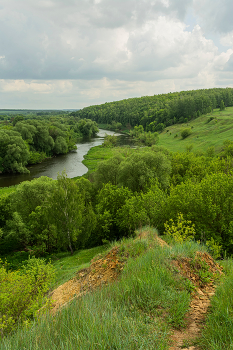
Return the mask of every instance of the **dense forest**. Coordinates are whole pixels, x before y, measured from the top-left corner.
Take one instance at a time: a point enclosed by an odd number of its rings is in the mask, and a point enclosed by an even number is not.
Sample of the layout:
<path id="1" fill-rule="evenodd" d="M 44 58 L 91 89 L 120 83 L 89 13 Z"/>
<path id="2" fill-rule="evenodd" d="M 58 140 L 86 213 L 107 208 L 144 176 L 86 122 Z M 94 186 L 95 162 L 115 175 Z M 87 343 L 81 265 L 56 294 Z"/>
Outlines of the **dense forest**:
<path id="1" fill-rule="evenodd" d="M 12 172 L 25 173 L 30 171 L 25 167 L 29 164 L 35 164 L 40 162 L 48 157 L 52 157 L 60 154 L 64 154 L 76 148 L 77 140 L 83 137 L 91 137 L 96 135 L 98 131 L 97 124 L 93 121 L 84 119 L 80 120 L 71 116 L 69 117 L 65 116 L 45 114 L 41 112 L 34 116 L 28 115 L 30 117 L 19 115 L 8 117 L 0 116 L 3 120 L 0 124 L 0 173 Z"/>
<path id="2" fill-rule="evenodd" d="M 137 125 L 142 125 L 145 131 L 160 132 L 166 127 L 178 123 L 183 123 L 207 113 L 216 108 L 224 109 L 222 108 L 233 105 L 233 88 L 215 88 L 213 89 L 207 89 L 186 91 L 136 98 L 125 99 L 125 100 L 87 107 L 75 112 L 72 112 L 71 115 L 81 118 L 88 118 L 100 124 L 105 124 L 112 125 L 116 128 L 119 128 L 119 124 L 125 126 L 133 127 Z"/>
<path id="3" fill-rule="evenodd" d="M 196 232 L 195 239 L 212 245 L 221 247 L 221 254 L 233 254 L 233 197 L 233 182 L 232 177 L 233 163 L 231 154 L 232 144 L 226 143 L 221 154 L 217 156 L 212 154 L 200 155 L 191 152 L 177 153 L 170 152 L 157 146 L 139 148 L 133 149 L 128 147 L 115 149 L 113 156 L 106 160 L 98 163 L 96 171 L 88 175 L 89 179 L 82 177 L 75 180 L 67 178 L 64 172 L 59 175 L 57 181 L 44 177 L 30 181 L 26 181 L 0 196 L 0 223 L 1 227 L 0 250 L 1 254 L 24 250 L 36 255 L 41 255 L 67 249 L 72 253 L 77 249 L 93 246 L 131 236 L 137 228 L 147 224 L 158 228 L 161 235 L 165 229 L 164 224 L 171 219 L 176 221 L 180 213 L 194 224 Z M 98 148 L 107 152 L 104 145 Z"/>

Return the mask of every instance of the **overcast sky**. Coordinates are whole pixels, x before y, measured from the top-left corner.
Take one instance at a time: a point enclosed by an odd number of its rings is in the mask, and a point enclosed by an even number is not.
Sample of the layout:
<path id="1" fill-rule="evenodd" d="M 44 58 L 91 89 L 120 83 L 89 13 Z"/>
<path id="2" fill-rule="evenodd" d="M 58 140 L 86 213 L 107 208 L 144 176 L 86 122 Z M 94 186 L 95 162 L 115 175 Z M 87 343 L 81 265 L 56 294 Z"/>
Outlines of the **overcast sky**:
<path id="1" fill-rule="evenodd" d="M 233 87 L 233 0 L 35 0 L 0 0 L 0 108 L 56 109 L 81 108 L 91 105 L 133 97 L 185 90 L 216 87 Z"/>

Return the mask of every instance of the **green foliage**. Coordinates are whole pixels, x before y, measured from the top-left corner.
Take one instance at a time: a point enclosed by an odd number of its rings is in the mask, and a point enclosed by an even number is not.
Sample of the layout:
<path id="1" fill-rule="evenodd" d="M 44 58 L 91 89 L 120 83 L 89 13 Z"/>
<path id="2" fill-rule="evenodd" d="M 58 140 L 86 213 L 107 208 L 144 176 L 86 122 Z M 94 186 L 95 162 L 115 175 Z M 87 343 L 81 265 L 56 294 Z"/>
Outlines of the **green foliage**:
<path id="1" fill-rule="evenodd" d="M 214 118 L 215 117 L 211 116 L 207 119 L 207 123 L 211 122 Z"/>
<path id="2" fill-rule="evenodd" d="M 231 252 L 233 248 L 233 226 L 232 222 L 233 208 L 233 200 L 232 196 L 233 190 L 233 177 L 220 173 L 207 175 L 201 182 L 197 183 L 190 180 L 172 189 L 163 212 L 164 222 L 167 220 L 176 218 L 179 212 L 183 213 L 185 220 L 191 220 L 195 225 L 196 235 L 196 239 L 199 239 L 203 242 L 210 241 L 212 236 L 218 245 L 222 245 L 223 249 Z"/>
<path id="3" fill-rule="evenodd" d="M 100 187 L 104 184 L 108 183 L 109 182 L 114 185 L 117 185 L 119 182 L 119 167 L 124 158 L 121 154 L 116 154 L 116 155 L 105 161 L 99 162 L 97 169 L 95 173 L 94 178 L 96 182 L 96 184 Z"/>
<path id="4" fill-rule="evenodd" d="M 89 222 L 93 222 L 92 223 L 94 227 L 94 214 L 92 210 L 88 206 L 88 212 L 86 209 L 84 199 L 81 193 L 78 189 L 74 181 L 68 178 L 64 171 L 63 171 L 61 175 L 58 174 L 56 186 L 53 192 L 48 209 L 49 214 L 51 222 L 56 226 L 57 233 L 59 238 L 59 243 L 60 247 L 68 246 L 73 255 L 73 251 L 72 242 L 76 242 L 79 238 L 81 245 L 88 239 L 88 235 L 91 232 L 86 231 L 86 235 L 82 235 L 82 226 L 85 216 L 89 217 Z"/>
<path id="5" fill-rule="evenodd" d="M 220 155 L 221 158 L 225 158 L 225 159 L 229 157 L 233 158 L 233 141 L 227 140 L 226 139 L 223 143 L 223 144 Z"/>
<path id="6" fill-rule="evenodd" d="M 24 269 L 12 272 L 7 270 L 7 264 L 0 261 L 0 333 L 1 337 L 10 332 L 20 324 L 28 325 L 28 323 L 45 301 L 44 297 L 49 288 L 50 284 L 53 280 L 54 276 L 54 270 L 51 264 L 46 264 L 44 260 L 43 260 L 33 258 L 25 262 Z"/>
<path id="7" fill-rule="evenodd" d="M 138 125 L 140 126 L 135 126 L 133 130 L 130 130 L 130 134 L 136 141 L 145 145 L 146 146 L 151 146 L 157 144 L 159 140 L 158 135 L 158 133 L 149 131 L 150 132 L 145 132 L 142 125 Z"/>
<path id="8" fill-rule="evenodd" d="M 171 218 L 168 223 L 167 221 L 164 225 L 165 227 L 165 235 L 166 235 L 171 239 L 178 243 L 182 243 L 193 239 L 195 235 L 195 226 L 191 221 L 187 220 L 185 220 L 182 213 L 178 213 L 177 221 L 175 223 Z"/>
<path id="9" fill-rule="evenodd" d="M 107 239 L 109 241 L 113 241 L 122 237 L 126 235 L 126 233 L 120 230 L 120 226 L 117 219 L 117 214 L 119 210 L 123 207 L 127 199 L 128 199 L 132 196 L 132 192 L 128 188 L 118 187 L 110 183 L 106 183 L 103 187 L 98 194 L 97 199 L 97 203 L 96 208 L 98 224 L 97 227 L 97 236 L 99 240 Z"/>
<path id="10" fill-rule="evenodd" d="M 12 130 L 0 129 L 0 172 L 14 172 L 27 173 L 28 171 L 25 166 L 29 158 L 29 152 L 25 143 L 22 139 L 19 133 Z"/>
<path id="11" fill-rule="evenodd" d="M 213 350 L 232 349 L 233 333 L 233 295 L 232 291 L 233 287 L 233 265 L 232 258 L 224 263 L 226 267 L 225 271 L 227 275 L 224 280 L 217 288 L 214 296 L 211 301 L 211 306 L 210 311 L 207 316 L 206 326 L 203 328 L 202 335 L 200 342 L 201 347 L 206 350 Z"/>
<path id="12" fill-rule="evenodd" d="M 77 124 L 76 125 L 76 130 L 78 129 L 82 135 L 88 137 L 92 137 L 96 136 L 99 130 L 97 125 L 96 122 L 85 118 L 86 119 L 79 120 Z"/>
<path id="13" fill-rule="evenodd" d="M 156 183 L 150 186 L 148 190 L 144 193 L 136 194 L 132 197 L 126 200 L 125 204 L 119 210 L 117 214 L 117 221 L 118 225 L 123 231 L 128 232 L 132 234 L 135 230 L 145 225 L 149 224 L 155 227 L 158 225 L 160 218 L 160 212 L 166 200 L 166 194 L 159 187 Z"/>
<path id="14" fill-rule="evenodd" d="M 131 153 L 133 154 L 126 158 L 121 163 L 119 167 L 119 184 L 127 187 L 134 192 L 144 190 L 149 184 L 152 179 L 158 179 L 158 181 L 164 189 L 169 186 L 169 177 L 171 170 L 170 162 L 164 154 L 160 152 L 150 152 L 146 150 L 146 151 Z"/>
<path id="15" fill-rule="evenodd" d="M 58 136 L 56 139 L 54 146 L 54 153 L 57 154 L 64 154 L 68 152 L 68 147 L 66 141 L 62 136 Z"/>
<path id="16" fill-rule="evenodd" d="M 88 118 L 100 124 L 107 124 L 120 123 L 129 128 L 142 125 L 145 131 L 160 132 L 168 126 L 178 123 L 183 123 L 198 117 L 203 114 L 209 113 L 215 108 L 220 108 L 221 99 L 226 106 L 232 106 L 233 102 L 233 97 L 232 88 L 221 89 L 216 88 L 214 89 L 207 89 L 186 91 L 150 96 L 146 96 L 139 98 L 133 98 L 87 107 L 70 114 L 76 118 L 84 119 Z"/>
<path id="17" fill-rule="evenodd" d="M 0 147 L 0 171 L 7 172 L 30 172 L 24 167 L 28 164 L 35 164 L 44 160 L 44 159 L 53 155 L 61 154 L 65 154 L 69 151 L 76 148 L 77 139 L 84 136 L 94 136 L 98 131 L 96 123 L 90 120 L 83 120 L 80 123 L 70 118 L 54 118 L 50 116 L 47 116 L 43 118 L 34 118 L 30 119 L 20 116 L 16 116 L 13 121 L 13 126 L 2 127 L 0 131 L 0 142 L 2 147 Z"/>
<path id="18" fill-rule="evenodd" d="M 30 152 L 30 157 L 28 161 L 28 164 L 35 164 L 40 163 L 47 158 L 47 157 L 46 153 L 42 152 L 39 152 L 34 151 Z"/>
<path id="19" fill-rule="evenodd" d="M 223 100 L 221 100 L 220 105 L 220 111 L 226 110 L 225 109 L 225 105 Z"/>
<path id="20" fill-rule="evenodd" d="M 104 147 L 112 147 L 116 146 L 117 142 L 117 137 L 113 135 L 106 135 L 104 141 L 105 142 L 101 145 Z"/>
<path id="21" fill-rule="evenodd" d="M 17 122 L 24 120 L 24 117 L 21 115 L 16 115 L 18 116 L 14 117 L 13 121 L 13 125 L 15 126 Z"/>
<path id="22" fill-rule="evenodd" d="M 222 246 L 216 243 L 214 239 L 213 238 L 212 236 L 211 239 L 208 241 L 206 241 L 206 244 L 210 253 L 213 257 L 215 259 L 219 259 L 221 256 Z"/>
<path id="23" fill-rule="evenodd" d="M 189 128 L 185 128 L 187 129 L 183 129 L 181 132 L 181 136 L 183 140 L 184 139 L 191 135 L 191 129 Z"/>

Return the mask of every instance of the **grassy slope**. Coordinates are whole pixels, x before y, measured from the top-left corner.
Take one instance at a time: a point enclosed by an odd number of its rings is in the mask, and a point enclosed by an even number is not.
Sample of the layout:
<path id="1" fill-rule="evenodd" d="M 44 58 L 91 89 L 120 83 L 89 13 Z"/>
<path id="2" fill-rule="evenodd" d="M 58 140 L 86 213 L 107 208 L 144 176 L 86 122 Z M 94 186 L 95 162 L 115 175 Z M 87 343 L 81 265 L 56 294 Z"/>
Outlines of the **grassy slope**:
<path id="1" fill-rule="evenodd" d="M 193 145 L 193 151 L 206 151 L 208 147 L 214 146 L 216 151 L 219 151 L 225 140 L 229 140 L 233 141 L 233 107 L 229 107 L 223 111 L 215 110 L 211 113 L 200 117 L 188 123 L 181 124 L 177 124 L 167 127 L 159 136 L 159 146 L 164 146 L 170 150 L 180 152 L 185 151 L 187 146 Z M 182 130 L 187 128 L 191 128 L 192 134 L 188 137 L 186 139 L 182 140 L 180 135 Z M 208 121 L 209 117 L 215 118 L 209 122 Z M 175 135 L 179 135 L 176 138 Z"/>
<path id="2" fill-rule="evenodd" d="M 186 124 L 176 124 L 166 128 L 159 136 L 159 141 L 158 146 L 162 146 L 171 151 L 178 152 L 186 151 L 186 148 L 191 145 L 193 146 L 193 151 L 205 151 L 210 147 L 214 147 L 216 152 L 219 152 L 225 140 L 229 140 L 233 141 L 233 107 L 229 107 L 224 111 L 214 110 L 214 112 L 198 118 Z M 118 148 L 105 148 L 101 146 L 97 146 L 90 149 L 88 153 L 84 157 L 83 163 L 88 167 L 90 173 L 96 170 L 97 165 L 100 161 L 109 159 L 111 157 L 117 152 Z M 191 128 L 192 135 L 183 140 L 180 135 L 181 131 L 186 128 Z M 209 122 L 208 121 L 209 117 L 215 118 Z"/>
<path id="3" fill-rule="evenodd" d="M 153 349 L 164 350 L 169 349 L 169 340 L 171 327 L 182 327 L 184 320 L 184 316 L 189 307 L 190 295 L 190 283 L 186 283 L 171 266 L 171 261 L 175 258 L 188 257 L 192 258 L 197 250 L 204 250 L 205 248 L 193 242 L 189 242 L 182 245 L 173 245 L 172 248 L 159 246 L 153 241 L 154 230 L 150 228 L 150 234 L 139 240 L 125 239 L 120 245 L 120 253 L 123 260 L 127 255 L 129 259 L 123 271 L 121 279 L 114 283 L 72 302 L 54 317 L 42 318 L 31 327 L 20 329 L 13 335 L 6 338 L 0 343 L 0 350 L 38 349 L 42 350 L 69 349 L 142 349 L 146 350 Z M 224 322 L 227 326 L 232 320 L 232 296 L 225 284 L 221 283 L 217 291 L 212 311 L 208 319 L 208 328 L 206 328 L 200 349 L 216 350 L 225 349 L 231 349 L 233 331 L 232 327 L 221 327 Z M 71 261 L 78 263 L 81 255 L 72 257 L 62 257 L 55 267 L 68 266 Z M 226 265 L 227 281 L 232 279 L 233 266 L 232 261 Z M 216 325 L 225 329 L 221 335 L 214 333 Z M 218 303 L 217 297 L 221 301 L 224 295 L 224 302 Z M 84 251 L 82 255 L 87 257 L 88 251 Z M 220 312 L 224 318 L 219 317 Z"/>

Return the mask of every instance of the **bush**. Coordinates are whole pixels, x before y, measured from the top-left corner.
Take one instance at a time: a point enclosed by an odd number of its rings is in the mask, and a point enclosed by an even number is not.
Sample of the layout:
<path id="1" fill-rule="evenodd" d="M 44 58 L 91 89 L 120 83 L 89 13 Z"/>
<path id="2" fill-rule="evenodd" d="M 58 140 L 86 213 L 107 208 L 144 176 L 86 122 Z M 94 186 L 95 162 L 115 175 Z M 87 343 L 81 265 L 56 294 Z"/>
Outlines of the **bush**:
<path id="1" fill-rule="evenodd" d="M 189 128 L 185 129 L 183 129 L 181 133 L 182 140 L 183 139 L 184 139 L 191 135 L 191 129 Z"/>
<path id="2" fill-rule="evenodd" d="M 182 213 L 178 213 L 178 218 L 176 224 L 171 218 L 168 223 L 167 221 L 164 225 L 165 227 L 165 235 L 166 235 L 170 238 L 174 239 L 174 241 L 178 243 L 182 243 L 193 239 L 195 235 L 195 225 L 190 222 L 192 221 L 186 220 L 185 220 Z"/>
<path id="3" fill-rule="evenodd" d="M 0 336 L 4 336 L 5 334 L 11 332 L 19 323 L 27 324 L 40 308 L 45 301 L 44 296 L 48 289 L 54 277 L 54 270 L 51 264 L 46 264 L 43 259 L 30 258 L 25 264 L 21 270 L 15 271 L 8 271 L 7 263 L 3 263 L 0 259 L 0 284 L 1 288 L 0 291 Z"/>

